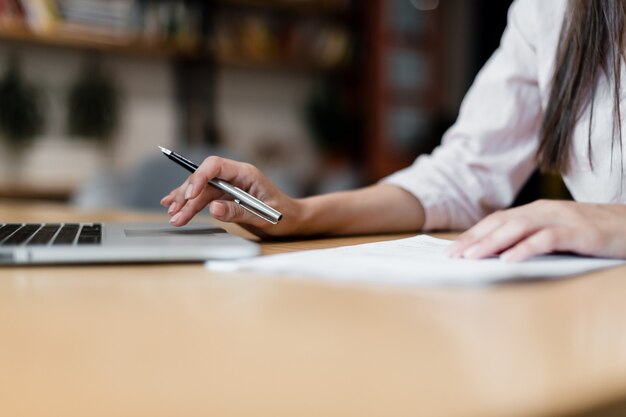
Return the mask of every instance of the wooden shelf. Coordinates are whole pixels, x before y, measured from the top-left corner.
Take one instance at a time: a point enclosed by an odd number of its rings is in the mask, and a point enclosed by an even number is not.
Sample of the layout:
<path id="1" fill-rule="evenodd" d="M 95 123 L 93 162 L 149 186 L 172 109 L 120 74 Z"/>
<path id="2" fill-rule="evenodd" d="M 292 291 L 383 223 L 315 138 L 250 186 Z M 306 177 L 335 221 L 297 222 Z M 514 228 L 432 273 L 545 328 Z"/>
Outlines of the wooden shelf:
<path id="1" fill-rule="evenodd" d="M 203 55 L 197 48 L 185 47 L 167 42 L 149 42 L 126 36 L 118 36 L 87 30 L 83 28 L 63 25 L 51 32 L 41 33 L 34 32 L 20 24 L 0 25 L 0 40 L 7 41 L 25 42 L 35 44 L 110 52 L 161 58 L 166 58 L 178 56 L 190 57 Z"/>
<path id="2" fill-rule="evenodd" d="M 344 67 L 340 65 L 330 67 L 314 63 L 283 59 L 256 60 L 244 57 L 231 57 L 212 54 L 208 49 L 202 50 L 195 48 L 185 48 L 167 43 L 150 43 L 129 38 L 103 36 L 88 32 L 72 31 L 57 31 L 49 33 L 36 33 L 26 28 L 17 26 L 0 26 L 0 41 L 22 42 L 42 45 L 53 46 L 100 51 L 159 58 L 202 58 L 213 61 L 218 64 L 233 67 L 257 70 L 283 70 L 304 72 L 339 71 Z"/>
<path id="3" fill-rule="evenodd" d="M 262 0 L 219 0 L 219 4 L 226 6 L 253 8 L 260 10 L 266 10 L 272 12 L 278 12 L 289 13 L 302 16 L 312 16 L 328 18 L 342 18 L 348 15 L 349 11 L 347 7 L 346 8 L 329 5 L 325 5 L 318 2 L 309 1 L 298 3 L 300 2 L 273 0 L 272 1 Z"/>
<path id="4" fill-rule="evenodd" d="M 344 65 L 328 66 L 302 61 L 283 59 L 269 59 L 265 60 L 259 59 L 252 59 L 243 57 L 222 56 L 218 55 L 213 58 L 216 63 L 222 66 L 243 69 L 263 71 L 290 71 L 304 73 L 317 73 L 321 72 L 332 73 L 339 73 L 347 67 Z"/>

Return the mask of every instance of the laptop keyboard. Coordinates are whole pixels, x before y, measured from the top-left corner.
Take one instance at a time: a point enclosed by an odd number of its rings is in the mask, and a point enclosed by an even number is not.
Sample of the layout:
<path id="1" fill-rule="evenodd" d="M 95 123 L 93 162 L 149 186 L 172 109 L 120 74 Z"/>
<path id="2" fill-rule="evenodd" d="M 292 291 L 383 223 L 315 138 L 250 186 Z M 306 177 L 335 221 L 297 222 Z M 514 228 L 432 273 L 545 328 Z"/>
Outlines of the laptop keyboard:
<path id="1" fill-rule="evenodd" d="M 96 245 L 101 243 L 102 239 L 102 224 L 76 224 L 72 223 L 64 224 L 0 224 L 0 246 L 29 245 Z"/>

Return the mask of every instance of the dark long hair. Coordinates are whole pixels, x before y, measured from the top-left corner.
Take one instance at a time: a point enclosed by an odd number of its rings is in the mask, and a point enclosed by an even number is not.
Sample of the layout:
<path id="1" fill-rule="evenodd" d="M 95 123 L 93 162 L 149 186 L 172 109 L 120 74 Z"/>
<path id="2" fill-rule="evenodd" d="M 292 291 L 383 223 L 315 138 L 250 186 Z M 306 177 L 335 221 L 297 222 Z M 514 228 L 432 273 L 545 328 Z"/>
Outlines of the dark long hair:
<path id="1" fill-rule="evenodd" d="M 544 171 L 566 173 L 569 168 L 573 131 L 586 106 L 590 105 L 590 119 L 588 137 L 589 161 L 593 169 L 591 142 L 595 93 L 598 79 L 603 73 L 612 82 L 614 101 L 612 153 L 616 132 L 618 132 L 620 151 L 622 134 L 620 101 L 621 77 L 621 59 L 623 55 L 624 39 L 625 9 L 624 0 L 570 0 L 560 37 L 549 99 L 540 133 L 540 142 L 537 155 L 538 166 Z"/>

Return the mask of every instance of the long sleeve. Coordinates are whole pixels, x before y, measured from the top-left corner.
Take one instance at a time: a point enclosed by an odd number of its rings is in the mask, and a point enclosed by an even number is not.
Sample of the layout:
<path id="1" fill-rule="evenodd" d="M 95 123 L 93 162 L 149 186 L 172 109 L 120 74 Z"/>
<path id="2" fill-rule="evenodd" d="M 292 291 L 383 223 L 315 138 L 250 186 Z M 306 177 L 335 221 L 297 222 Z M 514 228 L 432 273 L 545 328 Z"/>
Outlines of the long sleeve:
<path id="1" fill-rule="evenodd" d="M 509 206 L 517 193 L 535 168 L 535 155 L 538 144 L 538 134 L 542 117 L 541 95 L 538 83 L 538 66 L 535 40 L 539 37 L 536 27 L 537 3 L 530 0 L 517 0 L 509 11 L 508 26 L 504 33 L 500 46 L 478 75 L 462 104 L 458 120 L 445 134 L 441 145 L 430 155 L 420 156 L 411 166 L 382 180 L 400 187 L 415 195 L 424 207 L 426 215 L 424 229 L 462 229 L 470 226 L 491 212 Z"/>

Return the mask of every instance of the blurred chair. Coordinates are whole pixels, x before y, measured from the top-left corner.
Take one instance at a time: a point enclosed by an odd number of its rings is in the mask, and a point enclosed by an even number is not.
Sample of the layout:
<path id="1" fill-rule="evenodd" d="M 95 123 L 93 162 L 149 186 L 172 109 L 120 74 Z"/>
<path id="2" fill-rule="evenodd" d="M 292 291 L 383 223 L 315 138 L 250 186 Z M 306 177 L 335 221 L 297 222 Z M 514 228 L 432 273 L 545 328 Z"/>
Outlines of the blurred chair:
<path id="1" fill-rule="evenodd" d="M 86 209 L 121 208 L 148 210 L 163 210 L 159 201 L 173 189 L 181 185 L 190 173 L 165 157 L 159 152 L 154 152 L 154 154 L 142 161 L 131 171 L 124 175 L 113 172 L 103 172 L 96 174 L 83 183 L 72 199 L 72 203 L 78 207 Z M 228 158 L 234 158 L 234 156 L 223 150 L 210 147 L 177 147 L 176 151 L 182 155 L 199 164 L 208 156 L 217 155 Z"/>

